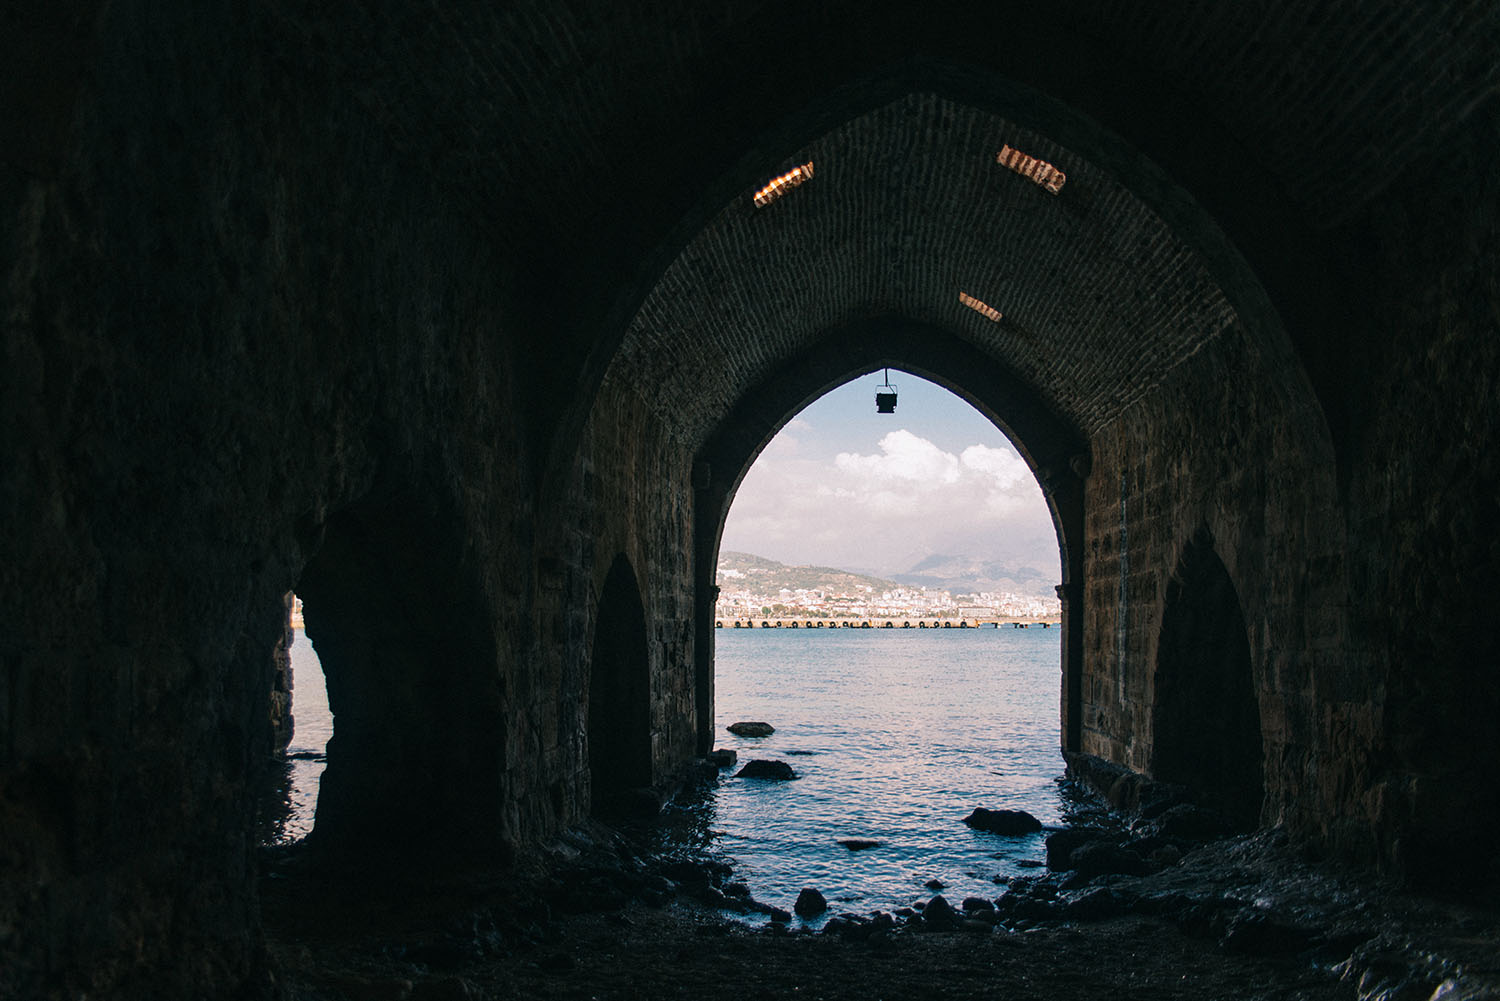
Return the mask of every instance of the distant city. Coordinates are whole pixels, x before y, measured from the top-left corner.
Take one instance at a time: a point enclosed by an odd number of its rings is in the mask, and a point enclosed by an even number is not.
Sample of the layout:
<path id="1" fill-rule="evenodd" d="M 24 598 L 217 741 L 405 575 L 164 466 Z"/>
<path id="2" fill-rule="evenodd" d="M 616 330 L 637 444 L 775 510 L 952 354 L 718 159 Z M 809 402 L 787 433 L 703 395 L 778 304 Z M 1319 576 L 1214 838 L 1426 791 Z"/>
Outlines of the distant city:
<path id="1" fill-rule="evenodd" d="M 1041 570 L 1002 568 L 1002 581 L 1011 587 L 956 589 L 912 583 L 913 578 L 947 579 L 940 573 L 921 573 L 917 571 L 965 569 L 952 567 L 952 558 L 933 558 L 903 576 L 906 582 L 832 568 L 789 565 L 744 553 L 723 552 L 716 573 L 720 590 L 715 611 L 716 619 L 959 619 L 964 620 L 1059 621 L 1061 603 Z M 969 569 L 968 580 L 994 584 L 994 564 Z M 991 577 L 975 570 L 990 570 Z"/>

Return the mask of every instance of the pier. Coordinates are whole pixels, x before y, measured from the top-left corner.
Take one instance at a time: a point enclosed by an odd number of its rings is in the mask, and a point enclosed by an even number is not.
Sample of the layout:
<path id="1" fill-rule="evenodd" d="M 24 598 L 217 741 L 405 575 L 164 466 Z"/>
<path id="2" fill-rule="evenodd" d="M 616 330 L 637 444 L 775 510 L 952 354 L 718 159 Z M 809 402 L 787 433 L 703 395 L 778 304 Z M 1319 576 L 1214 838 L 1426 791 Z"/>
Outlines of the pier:
<path id="1" fill-rule="evenodd" d="M 1030 620 L 987 618 L 867 618 L 861 619 L 784 617 L 778 618 L 761 617 L 736 619 L 716 618 L 715 629 L 899 629 L 1054 628 L 1060 625 L 1060 620 Z"/>

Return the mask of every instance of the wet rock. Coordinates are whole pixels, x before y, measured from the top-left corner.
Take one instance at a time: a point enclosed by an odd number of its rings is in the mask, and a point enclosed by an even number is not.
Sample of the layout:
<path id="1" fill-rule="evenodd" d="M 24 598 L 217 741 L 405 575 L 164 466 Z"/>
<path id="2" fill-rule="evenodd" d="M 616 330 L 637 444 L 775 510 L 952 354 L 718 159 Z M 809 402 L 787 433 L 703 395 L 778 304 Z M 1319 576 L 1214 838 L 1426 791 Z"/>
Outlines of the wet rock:
<path id="1" fill-rule="evenodd" d="M 1177 865 L 1184 856 L 1182 851 L 1174 845 L 1169 844 L 1156 849 L 1149 854 L 1151 861 L 1165 868 Z"/>
<path id="2" fill-rule="evenodd" d="M 1125 848 L 1104 842 L 1092 842 L 1073 850 L 1070 856 L 1071 867 L 1080 874 L 1089 877 L 1110 874 L 1141 876 L 1150 874 L 1152 865 L 1138 854 Z"/>
<path id="3" fill-rule="evenodd" d="M 677 886 L 671 879 L 659 874 L 650 874 L 643 879 L 642 886 L 645 890 L 669 895 L 676 892 Z"/>
<path id="4" fill-rule="evenodd" d="M 946 888 L 946 884 L 940 880 L 934 878 L 929 880 L 924 883 L 925 887 L 932 890 L 941 890 Z"/>
<path id="5" fill-rule="evenodd" d="M 841 839 L 836 842 L 850 851 L 855 852 L 883 846 L 884 843 L 876 840 L 858 839 Z"/>
<path id="6" fill-rule="evenodd" d="M 343 996 L 355 1001 L 402 1001 L 410 997 L 413 986 L 412 981 L 404 979 L 385 979 L 354 976 L 330 978 L 329 985 Z"/>
<path id="7" fill-rule="evenodd" d="M 1220 943 L 1226 951 L 1240 954 L 1261 956 L 1299 953 L 1310 949 L 1322 939 L 1318 931 L 1277 920 L 1268 915 L 1258 913 L 1238 916 L 1230 921 L 1228 929 Z"/>
<path id="8" fill-rule="evenodd" d="M 661 874 L 677 883 L 688 885 L 699 885 L 711 882 L 721 882 L 732 872 L 732 868 L 725 863 L 709 860 L 690 859 L 672 861 L 662 866 Z"/>
<path id="9" fill-rule="evenodd" d="M 983 898 L 973 897 L 968 897 L 963 900 L 961 907 L 965 913 L 980 912 L 994 912 L 994 904 L 989 900 Z"/>
<path id="10" fill-rule="evenodd" d="M 823 934 L 832 934 L 851 941 L 867 941 L 877 929 L 871 922 L 857 915 L 847 914 L 842 914 L 829 921 L 823 930 Z"/>
<path id="11" fill-rule="evenodd" d="M 697 899 L 708 906 L 719 909 L 728 909 L 734 907 L 738 902 L 731 899 L 714 886 L 702 886 L 696 892 Z"/>
<path id="12" fill-rule="evenodd" d="M 462 940 L 451 936 L 444 936 L 411 946 L 405 950 L 405 959 L 434 969 L 443 970 L 452 969 L 475 961 L 481 957 L 481 950 L 475 942 Z"/>
<path id="13" fill-rule="evenodd" d="M 769 920 L 774 923 L 781 924 L 785 924 L 790 922 L 793 914 L 783 909 L 775 907 L 771 907 L 768 912 Z"/>
<path id="14" fill-rule="evenodd" d="M 954 927 L 960 919 L 960 915 L 940 893 L 928 901 L 922 912 L 924 921 L 930 928 L 941 929 Z"/>
<path id="15" fill-rule="evenodd" d="M 410 995 L 411 1001 L 478 1001 L 484 997 L 483 992 L 471 982 L 461 977 L 446 977 L 438 979 L 422 981 L 415 985 Z M 571 957 L 561 957 L 567 960 L 571 964 Z"/>
<path id="16" fill-rule="evenodd" d="M 682 789 L 690 789 L 713 785 L 719 779 L 720 766 L 708 757 L 688 761 L 677 770 L 676 781 Z"/>
<path id="17" fill-rule="evenodd" d="M 1068 920 L 1085 921 L 1105 920 L 1125 912 L 1128 908 L 1129 901 L 1107 888 L 1097 888 L 1083 893 L 1069 901 L 1061 907 L 1061 916 Z"/>
<path id="18" fill-rule="evenodd" d="M 751 896 L 751 892 L 747 884 L 740 882 L 733 882 L 723 886 L 723 892 L 727 897 L 742 899 L 749 899 Z"/>
<path id="19" fill-rule="evenodd" d="M 649 787 L 641 787 L 621 791 L 613 794 L 601 808 L 601 812 L 609 816 L 619 816 L 646 819 L 658 816 L 665 802 L 660 791 Z"/>
<path id="20" fill-rule="evenodd" d="M 729 732 L 744 737 L 764 737 L 769 736 L 775 732 L 775 728 L 767 723 L 759 721 L 739 721 L 728 726 Z"/>
<path id="21" fill-rule="evenodd" d="M 1186 787 L 1163 782 L 1153 782 L 1141 792 L 1137 811 L 1140 818 L 1144 820 L 1155 819 L 1173 807 L 1191 802 L 1191 791 Z"/>
<path id="22" fill-rule="evenodd" d="M 816 888 L 804 888 L 799 894 L 793 909 L 797 915 L 804 917 L 813 917 L 823 914 L 827 909 L 827 900 Z"/>
<path id="23" fill-rule="evenodd" d="M 1018 810 L 991 810 L 984 808 L 975 808 L 963 822 L 972 828 L 1002 835 L 1017 836 L 1040 832 L 1042 828 L 1040 821 L 1029 813 Z"/>
<path id="24" fill-rule="evenodd" d="M 1223 815 L 1211 810 L 1189 804 L 1181 804 L 1165 811 L 1157 820 L 1158 832 L 1165 837 L 1198 843 L 1220 839 L 1233 833 L 1233 827 Z"/>
<path id="25" fill-rule="evenodd" d="M 797 778 L 796 774 L 787 762 L 767 759 L 754 759 L 749 762 L 736 774 L 736 778 L 747 778 L 780 781 L 792 780 Z"/>
<path id="26" fill-rule="evenodd" d="M 732 749 L 714 749 L 707 756 L 707 760 L 715 766 L 720 769 L 733 767 L 737 762 L 737 752 Z"/>
<path id="27" fill-rule="evenodd" d="M 1115 840 L 1106 832 L 1096 828 L 1069 828 L 1049 835 L 1046 839 L 1046 867 L 1054 871 L 1061 871 L 1073 868 L 1072 855 L 1075 850 L 1090 843 Z"/>

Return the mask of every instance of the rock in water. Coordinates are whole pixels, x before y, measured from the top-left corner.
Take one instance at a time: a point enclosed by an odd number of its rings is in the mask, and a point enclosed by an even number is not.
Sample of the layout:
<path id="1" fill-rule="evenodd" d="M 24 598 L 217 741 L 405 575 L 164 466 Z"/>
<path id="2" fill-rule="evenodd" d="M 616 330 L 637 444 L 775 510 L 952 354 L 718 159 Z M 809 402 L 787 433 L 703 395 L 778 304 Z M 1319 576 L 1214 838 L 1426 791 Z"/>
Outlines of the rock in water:
<path id="1" fill-rule="evenodd" d="M 1015 836 L 1036 833 L 1042 831 L 1042 825 L 1039 820 L 1025 811 L 1013 810 L 991 810 L 984 808 L 976 808 L 964 821 L 969 827 L 998 834 Z"/>
<path id="2" fill-rule="evenodd" d="M 706 757 L 710 762 L 719 768 L 726 768 L 731 767 L 737 763 L 737 752 L 732 749 L 715 749 Z"/>
<path id="3" fill-rule="evenodd" d="M 765 737 L 775 733 L 775 728 L 768 723 L 757 721 L 739 721 L 728 726 L 729 732 L 745 737 Z"/>
<path id="4" fill-rule="evenodd" d="M 772 780 L 790 780 L 798 778 L 791 766 L 782 761 L 762 759 L 753 759 L 744 766 L 736 775 L 737 777 Z"/>
<path id="5" fill-rule="evenodd" d="M 924 923 L 935 928 L 947 928 L 956 925 L 959 915 L 943 895 L 936 895 L 930 900 L 922 911 Z"/>
<path id="6" fill-rule="evenodd" d="M 793 908 L 796 914 L 805 917 L 813 917 L 823 913 L 827 910 L 827 903 L 825 897 L 817 890 L 813 888 L 804 888 L 799 894 Z"/>
<path id="7" fill-rule="evenodd" d="M 860 839 L 841 839 L 836 842 L 852 852 L 874 848 L 882 846 L 884 843 L 876 840 Z"/>
<path id="8" fill-rule="evenodd" d="M 1068 828 L 1049 835 L 1046 840 L 1047 868 L 1054 871 L 1061 871 L 1073 868 L 1071 857 L 1073 852 L 1087 844 L 1098 841 L 1115 842 L 1107 832 L 1094 828 Z"/>

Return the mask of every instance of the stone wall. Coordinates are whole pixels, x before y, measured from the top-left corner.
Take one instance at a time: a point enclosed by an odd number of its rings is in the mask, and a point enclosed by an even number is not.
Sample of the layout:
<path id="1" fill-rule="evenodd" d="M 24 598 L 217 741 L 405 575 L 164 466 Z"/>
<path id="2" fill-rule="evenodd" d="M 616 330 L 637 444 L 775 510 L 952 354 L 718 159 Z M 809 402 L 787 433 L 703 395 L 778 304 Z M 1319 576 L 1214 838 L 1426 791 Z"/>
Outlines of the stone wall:
<path id="1" fill-rule="evenodd" d="M 398 4 L 220 7 L 83 1 L 1 13 L 0 242 L 0 996 L 184 997 L 262 993 L 252 820 L 256 779 L 276 745 L 267 711 L 289 589 L 302 590 L 338 720 L 316 841 L 386 863 L 428 854 L 492 862 L 582 816 L 589 801 L 585 715 L 594 625 L 605 577 L 619 556 L 632 566 L 647 624 L 652 776 L 659 779 L 701 739 L 707 677 L 694 663 L 693 579 L 712 580 L 694 531 L 693 458 L 756 383 L 807 361 L 827 327 L 886 315 L 925 318 L 1031 382 L 1054 379 L 1092 439 L 1083 581 L 1083 748 L 1143 770 L 1153 767 L 1153 679 L 1169 577 L 1189 539 L 1207 533 L 1243 608 L 1266 748 L 1264 820 L 1413 873 L 1447 844 L 1484 849 L 1500 819 L 1489 583 L 1497 569 L 1497 214 L 1494 11 L 1390 1 L 1327 18 L 1319 5 L 1273 5 L 1250 15 L 1085 3 L 1090 18 L 997 7 L 964 32 L 904 5 L 801 8 L 769 36 L 746 30 L 758 11 L 615 7 L 597 24 L 547 5 L 449 4 L 443 18 Z M 962 106 L 964 94 L 1099 142 L 1099 162 L 1074 166 L 1066 217 L 1045 215 L 1046 197 L 989 164 L 992 119 Z M 1001 191 L 1034 224 L 1012 258 L 1055 323 L 989 328 L 958 306 L 950 284 L 1017 231 L 1005 217 L 970 225 Z M 895 101 L 899 142 L 850 143 L 843 183 L 827 169 L 777 216 L 754 217 L 744 192 L 779 156 Z M 723 242 L 719 257 L 670 262 L 725 205 L 786 245 Z M 1161 321 L 1191 334 L 1128 393 L 1082 392 L 1068 365 L 1129 382 Z M 974 159 L 955 189 L 933 159 L 896 155 L 931 133 Z M 1062 291 L 1098 273 L 1084 247 L 1119 259 L 1108 311 Z M 848 273 L 836 290 L 790 226 L 802 214 Z M 704 298 L 630 320 L 663 274 Z M 938 65 L 906 62 L 918 50 L 1015 80 L 971 88 Z M 1163 271 L 1138 268 L 1170 243 L 1208 263 Z M 1248 310 L 1265 295 L 1299 356 L 1275 354 L 1281 327 Z M 1116 178 L 1151 205 L 1110 215 Z M 1192 273 L 1172 307 L 1150 275 Z M 942 117 L 966 120 L 974 142 L 927 128 Z M 1040 99 L 1027 85 L 1064 97 L 1097 122 Z M 840 219 L 860 222 L 861 249 L 848 247 Z M 776 320 L 749 332 L 745 301 Z M 745 256 L 775 258 L 785 271 L 746 269 Z M 820 190 L 848 209 L 820 212 Z"/>
<path id="2" fill-rule="evenodd" d="M 0 995 L 174 996 L 223 993 L 258 975 L 251 788 L 272 748 L 266 710 L 276 642 L 285 629 L 285 596 L 341 517 L 353 567 L 420 561 L 432 597 L 459 590 L 476 617 L 464 639 L 463 674 L 500 706 L 506 740 L 558 698 L 526 678 L 520 608 L 528 603 L 530 494 L 512 389 L 505 262 L 489 257 L 416 168 L 400 158 L 330 69 L 256 16 L 178 10 L 166 31 L 150 5 L 124 3 L 80 28 L 91 57 L 53 154 L 3 174 L 5 316 L 0 374 L 0 583 L 8 604 L 0 650 L 0 861 L 7 889 L 0 901 Z M 531 802 L 541 781 L 536 757 L 513 751 L 468 773 L 501 777 L 513 801 Z M 415 663 L 451 651 L 419 649 L 447 609 L 417 603 L 391 623 Z M 312 600 L 309 629 L 337 634 L 337 619 Z M 336 689 L 342 656 L 324 659 Z M 536 834 L 512 818 L 502 835 Z"/>
<path id="3" fill-rule="evenodd" d="M 1327 695 L 1341 677 L 1343 559 L 1331 445 L 1310 395 L 1286 356 L 1257 354 L 1236 328 L 1176 369 L 1159 389 L 1094 438 L 1086 504 L 1083 750 L 1147 773 L 1153 770 L 1153 716 L 1159 700 L 1154 689 L 1166 596 L 1171 575 L 1193 537 L 1205 531 L 1235 586 L 1246 623 L 1265 748 L 1263 821 L 1308 829 L 1321 817 L 1346 815 L 1360 808 L 1335 778 L 1342 763 L 1324 731 Z"/>
<path id="4" fill-rule="evenodd" d="M 1382 857 L 1414 876 L 1471 885 L 1482 871 L 1454 860 L 1489 857 L 1500 822 L 1499 686 L 1495 682 L 1495 581 L 1500 578 L 1500 384 L 1500 181 L 1494 168 L 1500 116 L 1493 101 L 1475 111 L 1462 133 L 1436 148 L 1341 233 L 1355 250 L 1347 260 L 1347 396 L 1351 437 L 1341 454 L 1350 544 L 1351 659 L 1369 686 L 1355 695 L 1374 701 L 1378 772 L 1348 774 L 1349 783 L 1368 784 Z"/>
<path id="5" fill-rule="evenodd" d="M 695 752 L 696 731 L 691 572 L 693 501 L 690 480 L 692 459 L 624 378 L 607 379 L 595 400 L 573 464 L 539 546 L 548 567 L 541 580 L 554 582 L 545 606 L 539 613 L 543 622 L 537 654 L 546 664 L 551 689 L 562 699 L 556 733 L 547 730 L 541 743 L 558 759 L 567 809 L 561 820 L 576 819 L 587 806 L 587 755 L 583 743 L 588 705 L 588 671 L 600 598 L 613 562 L 623 555 L 635 574 L 646 616 L 649 669 L 652 780 L 663 783 L 675 766 Z"/>

